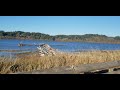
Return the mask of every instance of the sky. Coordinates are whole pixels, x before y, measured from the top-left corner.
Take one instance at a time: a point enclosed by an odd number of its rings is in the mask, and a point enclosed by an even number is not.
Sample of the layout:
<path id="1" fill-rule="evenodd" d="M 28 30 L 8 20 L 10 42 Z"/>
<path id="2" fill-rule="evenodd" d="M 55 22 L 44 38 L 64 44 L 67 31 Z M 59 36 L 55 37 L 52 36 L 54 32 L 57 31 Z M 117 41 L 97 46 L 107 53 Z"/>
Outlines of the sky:
<path id="1" fill-rule="evenodd" d="M 33 32 L 38 32 L 53 35 L 58 35 L 62 34 L 69 35 L 76 35 L 93 34 L 97 34 L 111 36 L 120 36 L 120 16 L 0 16 L 0 30 L 9 31 L 16 31 Z"/>

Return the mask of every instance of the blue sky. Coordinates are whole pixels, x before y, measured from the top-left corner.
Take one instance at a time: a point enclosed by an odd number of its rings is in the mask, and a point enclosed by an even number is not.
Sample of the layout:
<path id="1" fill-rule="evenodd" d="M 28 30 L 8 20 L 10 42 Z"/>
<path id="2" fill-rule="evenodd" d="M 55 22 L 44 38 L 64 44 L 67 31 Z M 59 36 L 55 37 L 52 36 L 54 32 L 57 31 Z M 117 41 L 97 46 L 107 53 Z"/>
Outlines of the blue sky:
<path id="1" fill-rule="evenodd" d="M 33 32 L 38 32 L 53 35 L 65 34 L 66 35 L 71 35 L 78 34 L 76 35 L 91 34 L 100 34 L 110 36 L 120 36 L 120 16 L 0 16 L 0 30 L 9 31 L 16 31 Z"/>

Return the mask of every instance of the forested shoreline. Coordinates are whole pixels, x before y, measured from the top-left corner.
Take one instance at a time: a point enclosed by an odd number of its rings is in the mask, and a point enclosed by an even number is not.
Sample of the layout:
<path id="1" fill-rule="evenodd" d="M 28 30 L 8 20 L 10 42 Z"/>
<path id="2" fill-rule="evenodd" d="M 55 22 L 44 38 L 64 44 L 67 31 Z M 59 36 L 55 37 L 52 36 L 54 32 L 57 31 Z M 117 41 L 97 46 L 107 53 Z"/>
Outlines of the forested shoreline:
<path id="1" fill-rule="evenodd" d="M 45 40 L 60 41 L 71 41 L 86 42 L 95 42 L 110 43 L 120 43 L 120 36 L 113 37 L 109 37 L 105 35 L 93 34 L 78 35 L 56 35 L 54 36 L 47 34 L 35 32 L 26 32 L 20 31 L 6 32 L 2 30 L 1 32 L 0 30 L 0 39 L 32 39 Z"/>

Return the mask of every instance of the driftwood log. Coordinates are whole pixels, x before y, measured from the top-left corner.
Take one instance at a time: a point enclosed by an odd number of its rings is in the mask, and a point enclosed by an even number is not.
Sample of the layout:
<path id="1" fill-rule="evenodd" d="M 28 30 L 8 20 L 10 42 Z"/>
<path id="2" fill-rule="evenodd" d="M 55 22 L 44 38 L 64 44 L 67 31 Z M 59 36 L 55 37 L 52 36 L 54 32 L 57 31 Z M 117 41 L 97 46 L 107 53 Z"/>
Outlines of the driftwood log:
<path id="1" fill-rule="evenodd" d="M 58 51 L 50 46 L 51 45 L 45 44 L 40 45 L 39 47 L 37 47 L 39 51 L 40 56 L 51 55 L 51 56 L 56 55 L 56 54 Z"/>

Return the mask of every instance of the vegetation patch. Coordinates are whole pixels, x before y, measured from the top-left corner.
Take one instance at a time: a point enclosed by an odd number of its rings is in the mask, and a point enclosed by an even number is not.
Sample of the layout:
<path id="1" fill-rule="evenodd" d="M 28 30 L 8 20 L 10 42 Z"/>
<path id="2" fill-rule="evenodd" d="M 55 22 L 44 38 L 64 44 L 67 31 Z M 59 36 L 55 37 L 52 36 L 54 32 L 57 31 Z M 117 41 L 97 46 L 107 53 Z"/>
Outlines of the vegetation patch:
<path id="1" fill-rule="evenodd" d="M 44 40 L 59 41 L 70 41 L 74 42 L 78 41 L 79 42 L 90 42 L 105 43 L 119 43 L 120 45 L 120 38 L 119 36 L 113 37 L 109 37 L 105 35 L 92 34 L 78 35 L 57 35 L 53 36 L 48 34 L 33 32 L 32 33 L 30 32 L 16 31 L 12 32 L 8 32 L 0 31 L 0 39 L 31 39 Z"/>
<path id="2" fill-rule="evenodd" d="M 108 62 L 109 61 L 120 60 L 120 51 L 118 50 L 114 50 L 116 51 L 91 51 L 85 52 L 69 53 L 64 53 L 58 54 L 54 56 L 48 56 L 40 57 L 39 53 L 35 52 L 37 53 L 33 53 L 21 55 L 17 56 L 19 57 L 13 58 L 15 60 L 10 60 L 10 58 L 0 57 L 0 74 L 6 74 L 18 72 L 23 72 L 37 70 L 48 69 L 56 67 L 67 66 L 87 64 L 94 63 Z"/>

